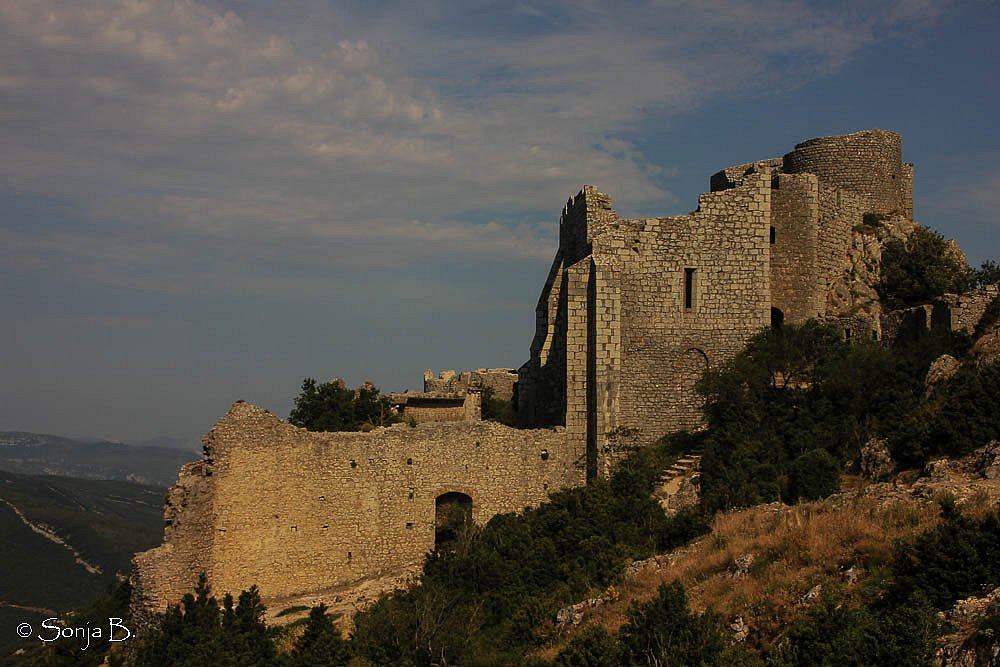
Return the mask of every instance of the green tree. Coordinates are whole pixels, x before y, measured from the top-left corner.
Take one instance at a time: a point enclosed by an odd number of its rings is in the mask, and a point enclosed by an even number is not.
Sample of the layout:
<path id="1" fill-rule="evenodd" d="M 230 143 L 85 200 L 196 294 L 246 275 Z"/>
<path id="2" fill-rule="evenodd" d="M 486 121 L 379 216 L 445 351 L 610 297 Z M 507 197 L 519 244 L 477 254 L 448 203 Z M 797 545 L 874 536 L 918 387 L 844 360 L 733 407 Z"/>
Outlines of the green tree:
<path id="1" fill-rule="evenodd" d="M 790 466 L 788 489 L 785 501 L 794 502 L 799 499 L 806 500 L 816 500 L 824 498 L 838 491 L 839 487 L 839 465 L 830 453 L 822 449 L 813 449 L 797 458 Z"/>
<path id="2" fill-rule="evenodd" d="M 233 607 L 232 597 L 227 595 L 221 611 L 215 597 L 211 596 L 206 577 L 202 572 L 194 593 L 186 593 L 181 603 L 170 608 L 163 617 L 158 628 L 144 640 L 137 651 L 134 667 L 199 667 L 210 664 L 227 666 L 250 665 L 265 667 L 278 664 L 270 631 L 263 621 L 265 609 L 255 586 L 241 593 L 237 607 Z"/>
<path id="3" fill-rule="evenodd" d="M 624 654 L 621 664 L 639 667 L 687 667 L 693 665 L 704 667 L 728 667 L 750 663 L 751 659 L 740 646 L 733 646 L 721 618 L 710 611 L 700 614 L 692 613 L 688 608 L 686 594 L 679 582 L 660 585 L 658 596 L 648 603 L 634 606 L 628 613 L 629 622 L 620 629 L 620 639 Z"/>
<path id="4" fill-rule="evenodd" d="M 553 663 L 554 667 L 603 667 L 622 664 L 622 649 L 615 636 L 611 635 L 603 626 L 595 624 L 587 627 L 578 635 L 560 652 Z"/>
<path id="5" fill-rule="evenodd" d="M 322 604 L 312 608 L 303 633 L 296 643 L 294 652 L 291 657 L 291 667 L 344 667 L 350 661 L 352 654 L 349 643 L 343 639 L 339 630 L 328 615 L 326 606 Z"/>
<path id="6" fill-rule="evenodd" d="M 881 280 L 877 287 L 881 300 L 890 309 L 901 309 L 925 303 L 945 293 L 964 293 L 975 283 L 975 273 L 948 252 L 945 239 L 937 232 L 919 227 L 905 241 L 894 239 L 887 242 L 882 250 Z"/>
<path id="7" fill-rule="evenodd" d="M 336 379 L 319 385 L 314 378 L 304 378 L 300 393 L 295 399 L 289 418 L 290 423 L 314 431 L 356 431 L 398 422 L 398 417 L 393 413 L 387 397 L 382 396 L 374 385 L 367 382 L 355 390 L 348 389 L 342 380 Z"/>

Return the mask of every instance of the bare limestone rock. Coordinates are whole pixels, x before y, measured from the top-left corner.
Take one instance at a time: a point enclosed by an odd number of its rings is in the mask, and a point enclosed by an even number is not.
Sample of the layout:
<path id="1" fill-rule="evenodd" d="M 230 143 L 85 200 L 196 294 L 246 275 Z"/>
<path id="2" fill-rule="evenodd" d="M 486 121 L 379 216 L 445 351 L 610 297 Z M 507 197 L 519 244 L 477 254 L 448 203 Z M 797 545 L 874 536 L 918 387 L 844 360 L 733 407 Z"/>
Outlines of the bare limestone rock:
<path id="1" fill-rule="evenodd" d="M 736 558 L 730 572 L 730 577 L 736 579 L 744 578 L 749 575 L 749 571 L 755 561 L 755 557 L 752 553 L 748 553 Z"/>
<path id="2" fill-rule="evenodd" d="M 1000 667 L 1000 638 L 989 633 L 977 631 L 980 621 L 989 613 L 996 613 L 1000 606 L 1000 587 L 984 596 L 967 598 L 959 601 L 949 610 L 938 615 L 950 630 L 949 634 L 941 638 L 937 658 L 941 667 Z"/>
<path id="3" fill-rule="evenodd" d="M 950 355 L 944 354 L 939 357 L 932 362 L 928 370 L 925 380 L 925 385 L 924 400 L 927 400 L 933 393 L 936 386 L 954 376 L 961 366 L 961 362 Z"/>
<path id="4" fill-rule="evenodd" d="M 887 440 L 883 438 L 873 437 L 862 448 L 860 454 L 860 466 L 862 474 L 867 478 L 874 480 L 882 480 L 892 473 L 895 467 L 887 444 Z"/>
<path id="5" fill-rule="evenodd" d="M 733 639 L 738 642 L 745 641 L 749 635 L 749 629 L 742 616 L 738 616 L 730 623 L 730 628 L 733 633 Z"/>
<path id="6" fill-rule="evenodd" d="M 577 626 L 582 622 L 585 612 L 605 604 L 604 597 L 597 597 L 584 600 L 575 604 L 564 607 L 558 610 L 556 616 L 556 623 L 561 627 L 565 627 L 568 625 Z"/>
<path id="7" fill-rule="evenodd" d="M 974 343 L 971 354 L 977 366 L 982 367 L 1000 361 L 1000 320 L 987 328 L 983 335 Z"/>
<path id="8" fill-rule="evenodd" d="M 991 480 L 1000 480 L 1000 441 L 994 440 L 975 452 L 974 457 L 974 461 L 975 471 L 982 475 L 983 478 Z"/>

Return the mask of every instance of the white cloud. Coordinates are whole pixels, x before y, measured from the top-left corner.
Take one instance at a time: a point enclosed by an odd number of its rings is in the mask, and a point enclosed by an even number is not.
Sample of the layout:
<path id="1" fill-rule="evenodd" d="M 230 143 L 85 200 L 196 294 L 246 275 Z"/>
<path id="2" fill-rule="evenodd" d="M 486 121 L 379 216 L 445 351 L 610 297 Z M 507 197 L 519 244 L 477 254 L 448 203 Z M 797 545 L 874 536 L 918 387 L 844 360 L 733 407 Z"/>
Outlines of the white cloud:
<path id="1" fill-rule="evenodd" d="M 137 280 L 144 267 L 183 265 L 192 248 L 298 262 L 342 261 L 347 265 L 380 266 L 456 253 L 545 259 L 552 253 L 555 217 L 563 201 L 584 183 L 597 183 L 628 208 L 670 201 L 664 166 L 653 165 L 622 136 L 649 113 L 691 108 L 715 95 L 787 85 L 833 70 L 886 30 L 904 30 L 936 15 L 933 3 L 903 2 L 881 8 L 828 11 L 782 2 L 667 3 L 609 9 L 598 3 L 523 3 L 507 13 L 515 20 L 543 21 L 549 28 L 532 32 L 494 32 L 476 18 L 486 5 L 401 5 L 375 18 L 315 7 L 325 37 L 317 39 L 308 4 L 289 5 L 302 13 L 276 18 L 239 9 L 219 9 L 191 0 L 72 2 L 26 0 L 0 6 L 0 182 L 4 188 L 59 196 L 92 213 L 79 229 L 41 238 L 30 230 L 5 233 L 6 250 L 24 266 L 52 257 L 72 258 L 67 267 L 94 266 L 122 281 Z M 522 223 L 473 224 L 458 217 L 466 209 L 520 215 Z M 465 35 L 439 28 L 446 18 L 469 29 Z M 538 225 L 537 210 L 552 210 L 552 221 Z"/>

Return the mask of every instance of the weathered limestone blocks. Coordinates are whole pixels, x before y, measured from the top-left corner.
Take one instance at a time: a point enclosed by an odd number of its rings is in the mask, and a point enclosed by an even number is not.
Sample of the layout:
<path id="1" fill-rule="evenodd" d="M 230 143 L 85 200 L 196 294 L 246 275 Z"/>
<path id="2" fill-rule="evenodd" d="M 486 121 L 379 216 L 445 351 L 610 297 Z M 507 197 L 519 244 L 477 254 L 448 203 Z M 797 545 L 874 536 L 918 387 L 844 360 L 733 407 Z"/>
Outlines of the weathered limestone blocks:
<path id="1" fill-rule="evenodd" d="M 401 424 L 364 433 L 315 433 L 298 428 L 255 406 L 240 401 L 206 434 L 203 460 L 184 467 L 177 485 L 171 490 L 165 512 L 167 523 L 163 545 L 135 556 L 137 596 L 148 609 L 161 611 L 193 589 L 200 571 L 206 572 L 214 591 L 220 595 L 258 584 L 265 604 L 305 594 L 322 600 L 322 593 L 419 565 L 435 541 L 436 498 L 453 491 L 471 497 L 473 519 L 481 524 L 497 513 L 520 511 L 543 502 L 552 491 L 585 483 L 584 463 L 567 444 L 565 432 L 550 430 L 517 430 L 491 422 L 421 424 L 414 428 Z"/>
<path id="2" fill-rule="evenodd" d="M 642 431 L 641 441 L 650 441 L 673 429 L 697 426 L 701 418 L 701 399 L 694 386 L 706 368 L 736 354 L 749 338 L 765 327 L 816 319 L 837 320 L 848 338 L 882 339 L 883 319 L 876 291 L 882 240 L 912 231 L 913 166 L 902 162 L 900 135 L 876 129 L 804 141 L 784 156 L 729 167 L 711 176 L 711 191 L 700 196 L 698 208 L 689 215 L 647 219 L 620 219 L 611 207 L 611 197 L 588 185 L 567 203 L 560 220 L 560 243 L 536 310 L 536 328 L 529 361 L 519 369 L 519 418 L 524 425 L 565 424 L 570 438 L 585 444 L 591 474 L 605 474 L 613 462 L 603 454 L 611 448 L 608 436 L 622 428 Z M 893 335 L 904 328 L 930 326 L 931 311 L 891 318 L 887 325 Z M 864 214 L 872 212 L 891 216 L 874 236 L 860 232 Z"/>
<path id="3" fill-rule="evenodd" d="M 495 399 L 510 401 L 513 397 L 514 387 L 517 381 L 517 370 L 509 368 L 481 368 L 473 371 L 457 373 L 452 370 L 444 370 L 436 377 L 431 369 L 425 370 L 423 376 L 424 392 L 440 392 L 463 393 L 470 389 L 490 389 Z"/>
<path id="4" fill-rule="evenodd" d="M 388 398 L 393 410 L 405 423 L 452 422 L 472 422 L 481 420 L 481 392 L 477 389 L 466 389 L 461 391 L 450 392 L 446 391 L 403 392 L 390 394 Z"/>
<path id="5" fill-rule="evenodd" d="M 850 134 L 815 138 L 796 145 L 795 149 L 783 157 L 783 171 L 787 173 L 812 173 L 828 184 L 862 196 L 866 211 L 887 214 L 900 212 L 912 218 L 912 165 L 904 166 L 901 159 L 902 143 L 900 135 L 894 132 L 874 129 Z"/>

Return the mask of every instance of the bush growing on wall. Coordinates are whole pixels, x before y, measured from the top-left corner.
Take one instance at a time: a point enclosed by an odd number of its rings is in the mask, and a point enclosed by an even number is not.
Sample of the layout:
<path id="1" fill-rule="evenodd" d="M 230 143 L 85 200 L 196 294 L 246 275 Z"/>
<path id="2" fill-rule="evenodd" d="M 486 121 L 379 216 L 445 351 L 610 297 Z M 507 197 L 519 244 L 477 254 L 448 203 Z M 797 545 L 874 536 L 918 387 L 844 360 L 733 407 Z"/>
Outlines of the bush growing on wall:
<path id="1" fill-rule="evenodd" d="M 381 395 L 376 387 L 367 382 L 354 390 L 348 389 L 342 380 L 336 379 L 319 385 L 314 378 L 305 378 L 303 382 L 301 392 L 295 399 L 288 422 L 312 431 L 356 431 L 398 422 L 399 418 L 392 410 L 387 398 Z"/>
<path id="2" fill-rule="evenodd" d="M 975 279 L 975 273 L 948 252 L 945 238 L 933 231 L 918 227 L 906 241 L 895 239 L 888 241 L 883 248 L 881 266 L 881 282 L 876 286 L 882 302 L 889 310 L 905 308 L 925 303 L 945 293 L 962 293 L 971 287 Z"/>

